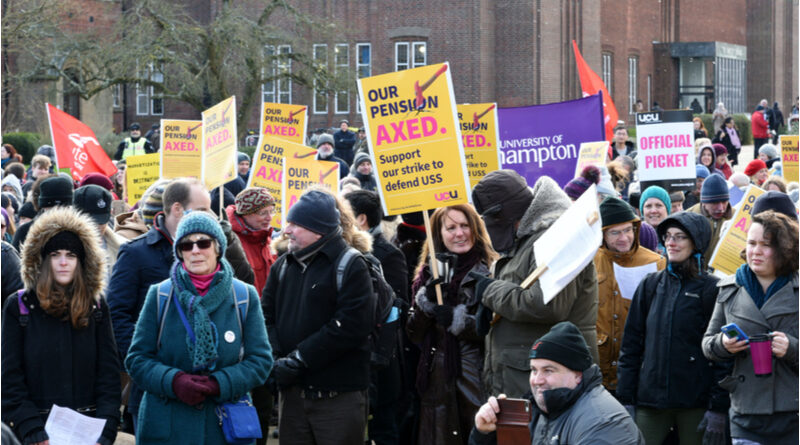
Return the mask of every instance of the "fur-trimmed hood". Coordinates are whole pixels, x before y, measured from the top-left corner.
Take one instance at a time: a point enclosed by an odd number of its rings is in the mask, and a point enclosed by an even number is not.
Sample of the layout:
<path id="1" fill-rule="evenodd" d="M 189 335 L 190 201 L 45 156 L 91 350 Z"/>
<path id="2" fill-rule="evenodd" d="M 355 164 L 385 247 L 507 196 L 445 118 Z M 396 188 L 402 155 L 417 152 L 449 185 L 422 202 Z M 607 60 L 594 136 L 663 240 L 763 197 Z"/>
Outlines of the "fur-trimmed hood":
<path id="1" fill-rule="evenodd" d="M 352 233 L 349 240 L 345 240 L 353 247 L 357 250 L 362 253 L 370 253 L 372 249 L 372 244 L 373 240 L 371 234 L 365 231 L 359 229 L 355 229 Z"/>
<path id="2" fill-rule="evenodd" d="M 70 207 L 55 207 L 39 215 L 31 227 L 22 250 L 22 278 L 26 289 L 33 289 L 41 272 L 42 262 L 41 252 L 47 242 L 60 231 L 70 231 L 77 234 L 83 244 L 85 252 L 85 260 L 83 266 L 85 279 L 87 287 L 96 300 L 105 288 L 107 271 L 106 262 L 106 254 L 103 250 L 101 240 L 95 224 L 89 216 L 82 214 Z"/>
<path id="3" fill-rule="evenodd" d="M 567 209 L 571 204 L 570 199 L 552 178 L 543 176 L 538 179 L 533 188 L 533 198 L 528 208 L 520 221 L 520 224 L 517 230 L 517 238 L 521 238 L 532 234 L 537 238 L 553 224 Z"/>

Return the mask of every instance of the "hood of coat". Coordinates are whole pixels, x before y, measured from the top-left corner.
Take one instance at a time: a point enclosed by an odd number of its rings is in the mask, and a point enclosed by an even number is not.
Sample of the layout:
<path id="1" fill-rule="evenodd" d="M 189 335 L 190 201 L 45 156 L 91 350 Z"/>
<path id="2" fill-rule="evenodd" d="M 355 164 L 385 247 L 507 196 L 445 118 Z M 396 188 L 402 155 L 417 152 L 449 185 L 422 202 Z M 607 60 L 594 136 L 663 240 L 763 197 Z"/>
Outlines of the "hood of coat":
<path id="1" fill-rule="evenodd" d="M 105 252 L 102 248 L 102 243 L 96 225 L 89 216 L 80 213 L 70 207 L 55 207 L 41 214 L 32 225 L 23 248 L 21 257 L 22 269 L 22 279 L 27 289 L 33 289 L 41 272 L 42 262 L 41 251 L 49 240 L 58 233 L 62 231 L 70 231 L 78 235 L 83 245 L 85 253 L 85 259 L 83 264 L 84 276 L 87 287 L 96 300 L 105 287 L 107 271 L 106 265 L 107 261 Z"/>
<path id="2" fill-rule="evenodd" d="M 359 229 L 355 229 L 349 237 L 345 236 L 345 238 L 351 246 L 357 250 L 362 253 L 370 253 L 372 249 L 372 245 L 373 241 L 371 234 L 365 231 Z"/>
<path id="3" fill-rule="evenodd" d="M 517 230 L 517 238 L 521 238 L 533 234 L 537 238 L 552 225 L 571 204 L 570 199 L 554 180 L 546 176 L 542 176 L 537 181 L 533 188 L 533 198 L 528 208 L 520 221 L 520 224 Z"/>
<path id="4" fill-rule="evenodd" d="M 706 218 L 698 213 L 685 211 L 670 215 L 658 225 L 657 230 L 660 239 L 663 239 L 669 227 L 677 227 L 684 231 L 691 238 L 695 248 L 695 252 L 705 252 L 709 244 L 711 237 L 711 228 Z"/>
<path id="5" fill-rule="evenodd" d="M 126 238 L 132 239 L 142 234 L 146 233 L 149 229 L 145 223 L 144 219 L 141 216 L 138 211 L 132 211 L 130 212 L 122 213 L 116 216 L 115 219 L 114 232 L 124 232 L 134 236 L 123 236 Z"/>

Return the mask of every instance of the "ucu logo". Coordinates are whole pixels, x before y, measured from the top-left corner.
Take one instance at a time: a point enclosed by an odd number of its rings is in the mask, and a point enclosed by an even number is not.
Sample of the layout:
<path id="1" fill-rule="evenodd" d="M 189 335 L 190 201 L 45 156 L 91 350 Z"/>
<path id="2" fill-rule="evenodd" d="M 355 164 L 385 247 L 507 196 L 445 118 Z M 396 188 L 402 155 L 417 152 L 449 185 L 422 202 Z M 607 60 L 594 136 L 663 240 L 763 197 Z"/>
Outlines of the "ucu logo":
<path id="1" fill-rule="evenodd" d="M 458 192 L 456 189 L 455 191 L 445 192 L 446 193 L 435 194 L 434 196 L 437 201 L 447 201 L 449 200 L 458 198 Z"/>
<path id="2" fill-rule="evenodd" d="M 637 122 L 642 123 L 653 123 L 662 122 L 658 113 L 639 113 L 641 114 L 637 114 Z"/>

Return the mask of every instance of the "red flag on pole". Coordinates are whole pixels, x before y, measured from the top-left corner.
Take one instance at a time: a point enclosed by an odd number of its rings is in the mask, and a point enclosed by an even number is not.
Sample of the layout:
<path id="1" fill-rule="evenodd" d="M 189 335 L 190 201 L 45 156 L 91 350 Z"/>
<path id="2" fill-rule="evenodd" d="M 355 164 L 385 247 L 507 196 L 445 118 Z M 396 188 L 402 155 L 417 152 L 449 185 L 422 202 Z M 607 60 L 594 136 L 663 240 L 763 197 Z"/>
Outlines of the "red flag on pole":
<path id="1" fill-rule="evenodd" d="M 85 175 L 94 172 L 99 172 L 106 176 L 112 176 L 117 170 L 113 163 L 101 146 L 91 128 L 72 116 L 58 109 L 50 104 L 46 104 L 51 133 L 56 155 L 56 163 L 59 168 L 71 167 L 72 178 L 79 182 Z"/>
<path id="2" fill-rule="evenodd" d="M 583 96 L 584 97 L 596 94 L 598 91 L 602 91 L 604 117 L 606 136 L 607 140 L 611 143 L 614 135 L 613 129 L 616 125 L 619 116 L 615 106 L 610 96 L 604 83 L 601 79 L 588 65 L 583 58 L 574 39 L 572 42 L 575 54 L 576 64 L 580 79 Z M 612 149 L 612 144 L 609 147 L 609 154 Z"/>

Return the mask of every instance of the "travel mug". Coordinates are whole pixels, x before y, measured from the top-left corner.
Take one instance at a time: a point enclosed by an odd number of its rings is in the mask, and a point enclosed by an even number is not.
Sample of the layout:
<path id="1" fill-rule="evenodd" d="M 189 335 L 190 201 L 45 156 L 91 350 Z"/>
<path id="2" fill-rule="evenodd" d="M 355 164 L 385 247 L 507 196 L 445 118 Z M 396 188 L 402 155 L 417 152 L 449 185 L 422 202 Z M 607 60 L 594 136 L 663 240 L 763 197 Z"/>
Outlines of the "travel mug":
<path id="1" fill-rule="evenodd" d="M 763 335 L 751 336 L 749 340 L 750 351 L 754 369 L 754 373 L 756 377 L 766 377 L 771 375 L 772 371 L 772 362 L 771 339 L 769 335 L 765 334 Z"/>

